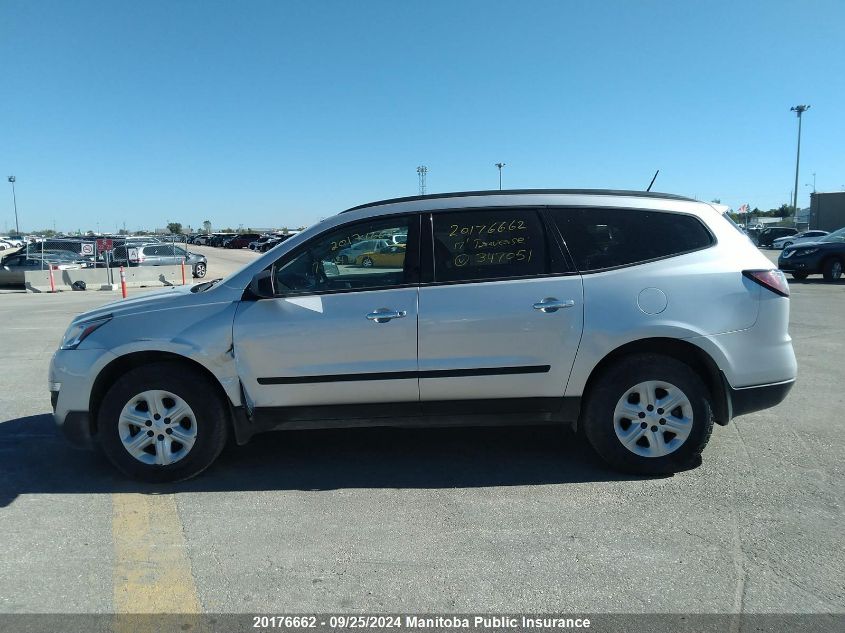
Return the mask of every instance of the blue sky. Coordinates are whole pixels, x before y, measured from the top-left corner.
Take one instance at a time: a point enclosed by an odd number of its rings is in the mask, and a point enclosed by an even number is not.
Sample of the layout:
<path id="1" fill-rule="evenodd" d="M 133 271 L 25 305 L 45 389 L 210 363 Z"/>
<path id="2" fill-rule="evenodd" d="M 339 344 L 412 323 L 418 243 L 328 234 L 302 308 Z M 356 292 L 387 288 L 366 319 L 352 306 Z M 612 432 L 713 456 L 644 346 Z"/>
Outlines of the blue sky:
<path id="1" fill-rule="evenodd" d="M 813 106 L 804 119 L 799 204 L 807 205 L 814 171 L 819 191 L 845 188 L 845 3 L 841 1 L 689 2 L 676 1 L 428 2 L 160 1 L 0 0 L 0 171 L 16 175 L 21 228 L 101 229 L 152 227 L 174 220 L 195 226 L 209 218 L 215 226 L 299 226 L 365 201 L 417 193 L 416 165 L 427 164 L 429 192 L 496 188 L 496 161 L 505 161 L 504 188 L 556 187 L 645 188 L 657 167 L 661 172 L 654 189 L 767 208 L 786 202 L 794 179 L 796 120 L 789 107 L 803 102 Z M 11 192 L 0 196 L 0 228 L 14 226 Z"/>

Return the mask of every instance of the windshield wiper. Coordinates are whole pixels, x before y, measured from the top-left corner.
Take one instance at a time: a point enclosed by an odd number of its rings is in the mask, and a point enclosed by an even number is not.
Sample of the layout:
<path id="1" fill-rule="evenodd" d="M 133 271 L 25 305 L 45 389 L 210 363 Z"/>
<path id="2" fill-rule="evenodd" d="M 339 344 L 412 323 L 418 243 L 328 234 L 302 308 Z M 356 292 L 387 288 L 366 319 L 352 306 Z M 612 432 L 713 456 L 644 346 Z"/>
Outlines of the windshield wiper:
<path id="1" fill-rule="evenodd" d="M 218 278 L 213 280 L 212 280 L 199 284 L 195 285 L 190 291 L 196 293 L 199 292 L 203 292 L 209 289 L 214 285 L 222 280 L 222 278 Z"/>

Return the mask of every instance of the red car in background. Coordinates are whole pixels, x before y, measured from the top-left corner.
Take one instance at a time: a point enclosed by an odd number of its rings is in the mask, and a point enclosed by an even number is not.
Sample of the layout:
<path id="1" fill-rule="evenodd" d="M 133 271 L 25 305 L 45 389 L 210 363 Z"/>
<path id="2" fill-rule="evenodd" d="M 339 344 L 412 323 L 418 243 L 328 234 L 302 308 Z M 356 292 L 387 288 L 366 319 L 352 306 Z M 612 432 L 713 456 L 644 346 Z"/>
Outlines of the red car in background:
<path id="1" fill-rule="evenodd" d="M 255 233 L 246 233 L 237 236 L 225 243 L 225 248 L 238 249 L 247 247 L 252 242 L 260 238 L 262 235 Z"/>

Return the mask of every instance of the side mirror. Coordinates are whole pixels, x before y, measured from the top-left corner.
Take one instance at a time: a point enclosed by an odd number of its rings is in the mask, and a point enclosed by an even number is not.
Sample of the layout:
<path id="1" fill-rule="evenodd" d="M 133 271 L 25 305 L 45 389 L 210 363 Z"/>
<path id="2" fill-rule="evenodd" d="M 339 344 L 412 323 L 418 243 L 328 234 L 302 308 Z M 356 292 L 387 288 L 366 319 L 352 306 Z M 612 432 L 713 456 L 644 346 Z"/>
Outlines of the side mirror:
<path id="1" fill-rule="evenodd" d="M 249 287 L 252 294 L 259 299 L 265 299 L 274 298 L 276 295 L 274 287 L 274 278 L 272 269 L 260 272 L 253 277 Z"/>

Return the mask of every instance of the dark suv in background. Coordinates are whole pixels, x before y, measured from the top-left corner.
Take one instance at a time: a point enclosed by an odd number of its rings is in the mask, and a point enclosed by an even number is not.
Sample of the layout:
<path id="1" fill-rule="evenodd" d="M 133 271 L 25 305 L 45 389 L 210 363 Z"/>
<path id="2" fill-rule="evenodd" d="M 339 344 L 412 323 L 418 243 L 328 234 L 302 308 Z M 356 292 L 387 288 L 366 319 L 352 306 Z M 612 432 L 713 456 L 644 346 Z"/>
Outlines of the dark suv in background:
<path id="1" fill-rule="evenodd" d="M 757 238 L 757 245 L 760 247 L 771 247 L 774 239 L 785 237 L 797 234 L 798 232 L 795 228 L 783 227 L 772 227 L 761 230 Z"/>
<path id="2" fill-rule="evenodd" d="M 803 242 L 786 247 L 781 253 L 778 260 L 778 269 L 791 274 L 794 279 L 801 280 L 805 279 L 812 274 L 823 274 L 825 281 L 837 281 L 841 278 L 845 264 L 845 228 L 841 228 L 815 241 L 811 242 Z"/>

